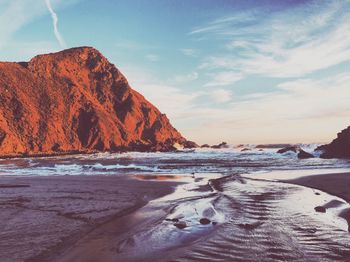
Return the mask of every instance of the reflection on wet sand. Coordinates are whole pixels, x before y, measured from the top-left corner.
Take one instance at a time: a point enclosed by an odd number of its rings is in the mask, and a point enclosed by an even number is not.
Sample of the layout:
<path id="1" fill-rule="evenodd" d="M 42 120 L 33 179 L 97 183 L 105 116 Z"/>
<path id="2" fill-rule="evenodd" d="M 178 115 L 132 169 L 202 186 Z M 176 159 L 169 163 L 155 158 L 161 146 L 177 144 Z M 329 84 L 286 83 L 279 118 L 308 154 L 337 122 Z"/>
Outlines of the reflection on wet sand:
<path id="1" fill-rule="evenodd" d="M 144 207 L 129 215 L 96 230 L 65 253 L 57 261 L 86 261 L 85 259 L 105 261 L 239 261 L 343 261 L 350 256 L 350 238 L 346 221 L 339 216 L 340 209 L 349 206 L 341 200 L 325 193 L 315 195 L 315 190 L 295 185 L 270 181 L 258 181 L 247 178 L 243 179 L 236 176 L 226 176 L 212 181 L 210 175 L 204 180 L 205 174 L 199 174 L 203 179 L 199 181 L 180 185 L 172 194 L 152 201 Z M 316 213 L 314 207 L 318 205 L 326 205 L 327 213 Z M 202 184 L 207 184 L 206 191 Z"/>

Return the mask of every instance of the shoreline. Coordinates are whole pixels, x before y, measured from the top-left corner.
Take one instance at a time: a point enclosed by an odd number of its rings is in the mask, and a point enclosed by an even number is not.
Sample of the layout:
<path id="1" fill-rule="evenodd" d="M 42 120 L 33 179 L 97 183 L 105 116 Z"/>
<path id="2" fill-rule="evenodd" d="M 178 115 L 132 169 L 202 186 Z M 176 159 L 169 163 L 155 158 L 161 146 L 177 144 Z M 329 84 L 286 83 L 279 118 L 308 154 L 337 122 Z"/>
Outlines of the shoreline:
<path id="1" fill-rule="evenodd" d="M 125 175 L 107 176 L 97 175 L 93 176 L 53 176 L 41 177 L 37 176 L 23 177 L 12 177 L 6 176 L 0 177 L 0 226 L 2 230 L 0 242 L 0 255 L 3 261 L 49 261 L 51 256 L 54 256 L 62 252 L 85 235 L 111 221 L 117 220 L 132 213 L 146 205 L 150 201 L 172 193 L 180 183 L 176 181 L 142 181 L 131 178 Z"/>

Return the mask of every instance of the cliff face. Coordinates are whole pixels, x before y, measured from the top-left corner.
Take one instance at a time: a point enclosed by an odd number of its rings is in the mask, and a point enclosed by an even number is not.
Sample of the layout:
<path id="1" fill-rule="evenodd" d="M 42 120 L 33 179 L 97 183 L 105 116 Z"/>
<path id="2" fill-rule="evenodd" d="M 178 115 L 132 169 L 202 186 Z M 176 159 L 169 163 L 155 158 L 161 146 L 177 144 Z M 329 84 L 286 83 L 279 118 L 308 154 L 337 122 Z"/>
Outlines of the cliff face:
<path id="1" fill-rule="evenodd" d="M 330 144 L 321 146 L 315 150 L 322 150 L 323 152 L 321 156 L 321 157 L 326 158 L 350 158 L 350 127 L 348 127 L 337 134 L 337 138 L 333 140 Z"/>
<path id="2" fill-rule="evenodd" d="M 68 152 L 117 151 L 122 150 L 171 150 L 174 143 L 186 144 L 187 142 L 176 129 L 172 127 L 167 117 L 141 95 L 130 87 L 126 79 L 116 67 L 112 64 L 97 50 L 89 47 L 83 47 L 65 50 L 57 53 L 36 56 L 30 62 L 14 63 L 0 62 L 0 155 L 37 154 L 50 154 Z"/>

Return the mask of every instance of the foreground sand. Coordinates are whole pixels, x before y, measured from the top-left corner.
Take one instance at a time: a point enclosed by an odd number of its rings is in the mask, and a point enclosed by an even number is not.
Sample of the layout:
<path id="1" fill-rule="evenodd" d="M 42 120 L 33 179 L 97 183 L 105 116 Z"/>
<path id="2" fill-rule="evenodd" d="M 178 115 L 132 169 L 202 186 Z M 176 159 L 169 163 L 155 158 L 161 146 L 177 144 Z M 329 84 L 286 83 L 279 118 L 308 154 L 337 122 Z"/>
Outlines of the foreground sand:
<path id="1" fill-rule="evenodd" d="M 350 203 L 350 173 L 334 173 L 336 174 L 331 174 L 315 175 L 303 177 L 297 179 L 291 180 L 287 180 L 286 182 L 318 189 L 343 199 Z"/>
<path id="2" fill-rule="evenodd" d="M 304 186 L 321 190 L 332 195 L 337 196 L 341 198 L 350 203 L 350 173 L 334 173 L 336 174 L 331 174 L 315 175 L 303 177 L 297 179 L 286 181 L 289 183 L 291 183 Z M 338 215 L 343 218 L 347 221 L 348 225 L 348 230 L 350 233 L 350 209 L 346 208 Z M 326 209 L 334 207 L 332 203 L 329 203 L 322 206 Z"/>
<path id="3" fill-rule="evenodd" d="M 2 262 L 13 261 L 41 261 L 44 257 L 47 261 L 48 256 L 53 253 L 59 253 L 73 243 L 98 226 L 138 209 L 152 199 L 165 195 L 173 191 L 176 183 L 132 180 L 124 176 L 62 176 L 58 177 L 0 177 L 0 257 Z"/>

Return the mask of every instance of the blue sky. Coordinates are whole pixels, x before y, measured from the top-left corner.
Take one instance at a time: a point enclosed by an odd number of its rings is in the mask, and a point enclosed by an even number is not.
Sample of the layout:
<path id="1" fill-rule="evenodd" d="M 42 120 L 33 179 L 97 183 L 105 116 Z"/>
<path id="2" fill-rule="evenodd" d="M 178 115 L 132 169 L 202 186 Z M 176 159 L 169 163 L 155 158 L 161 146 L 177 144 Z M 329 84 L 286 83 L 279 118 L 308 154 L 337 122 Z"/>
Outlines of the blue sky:
<path id="1" fill-rule="evenodd" d="M 28 60 L 37 54 L 58 51 L 65 48 L 80 46 L 93 46 L 98 49 L 125 74 L 133 88 L 139 91 L 169 117 L 174 126 L 188 138 L 201 143 L 216 143 L 222 141 L 234 143 L 311 142 L 326 142 L 333 138 L 337 132 L 349 125 L 350 99 L 350 15 L 350 1 L 252 0 L 119 0 L 111 1 L 91 0 L 0 0 L 0 60 L 13 61 Z M 57 15 L 57 29 L 53 27 Z"/>

